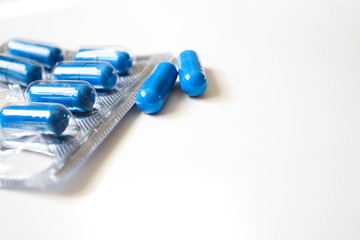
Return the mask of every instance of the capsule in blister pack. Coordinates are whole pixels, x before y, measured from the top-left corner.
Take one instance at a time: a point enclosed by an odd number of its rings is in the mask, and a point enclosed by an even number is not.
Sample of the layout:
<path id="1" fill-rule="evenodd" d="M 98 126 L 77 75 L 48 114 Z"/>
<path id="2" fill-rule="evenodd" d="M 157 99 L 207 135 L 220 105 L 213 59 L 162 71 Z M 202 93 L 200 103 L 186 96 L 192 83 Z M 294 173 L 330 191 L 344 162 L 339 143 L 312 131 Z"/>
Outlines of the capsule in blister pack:
<path id="1" fill-rule="evenodd" d="M 34 102 L 43 103 L 55 103 L 62 104 L 67 107 L 70 111 L 75 112 L 87 112 L 93 110 L 96 98 L 96 92 L 94 88 L 88 83 L 83 81 L 50 81 L 43 80 L 39 81 L 36 81 L 30 84 L 26 90 L 26 98 L 29 102 L 36 103 Z"/>
<path id="2" fill-rule="evenodd" d="M 93 49 L 88 48 L 84 48 L 77 51 L 74 55 L 73 60 L 76 61 L 104 61 L 108 62 L 117 70 L 118 74 L 126 74 L 132 66 L 132 60 L 130 56 L 127 52 L 113 49 L 107 49 L 91 48 Z"/>
<path id="3" fill-rule="evenodd" d="M 72 62 L 62 62 L 56 65 L 53 71 L 52 75 L 54 80 L 76 80 L 85 81 L 89 83 L 96 89 L 101 89 L 105 90 L 112 89 L 116 84 L 118 80 L 118 77 L 115 70 L 112 65 L 106 62 Z"/>
<path id="4" fill-rule="evenodd" d="M 8 54 L 11 55 L 29 59 L 39 62 L 42 65 L 47 69 L 52 69 L 58 61 L 64 61 L 64 51 L 57 47 L 50 44 L 45 44 L 27 40 L 21 40 L 15 39 L 7 42 L 3 47 Z"/>
<path id="5" fill-rule="evenodd" d="M 59 135 L 63 133 L 69 127 L 72 116 L 71 112 L 64 106 L 60 104 L 49 104 L 29 103 L 27 104 L 11 104 L 4 107 L 0 110 L 0 126 L 2 130 L 7 131 L 23 132 L 28 133 L 33 133 L 50 134 Z"/>
<path id="6" fill-rule="evenodd" d="M 21 58 L 10 56 L 0 55 L 0 81 L 8 83 L 17 84 L 24 86 L 26 86 L 32 82 L 36 80 L 42 79 L 43 75 L 43 68 L 37 63 L 33 61 Z"/>

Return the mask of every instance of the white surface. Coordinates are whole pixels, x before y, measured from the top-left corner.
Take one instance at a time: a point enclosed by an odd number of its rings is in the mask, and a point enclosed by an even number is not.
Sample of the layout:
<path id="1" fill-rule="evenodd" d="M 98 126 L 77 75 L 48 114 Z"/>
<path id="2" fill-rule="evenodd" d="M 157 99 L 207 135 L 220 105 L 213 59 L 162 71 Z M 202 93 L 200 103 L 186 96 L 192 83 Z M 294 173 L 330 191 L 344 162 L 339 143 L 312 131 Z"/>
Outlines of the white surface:
<path id="1" fill-rule="evenodd" d="M 360 141 L 360 31 L 360 2 L 356 0 L 304 1 L 175 1 L 45 1 L 20 1 L 0 0 L 0 42 L 16 37 L 35 39 L 55 43 L 68 48 L 94 44 L 123 44 L 137 54 L 171 52 L 176 55 L 186 48 L 195 49 L 201 57 L 209 79 L 209 88 L 201 98 L 188 98 L 177 86 L 160 113 L 154 116 L 145 115 L 134 107 L 116 128 L 77 175 L 65 184 L 55 189 L 44 191 L 26 191 L 0 190 L 0 225 L 1 239 L 142 239 L 195 239 L 290 240 L 317 239 L 360 239 L 359 147 Z"/>

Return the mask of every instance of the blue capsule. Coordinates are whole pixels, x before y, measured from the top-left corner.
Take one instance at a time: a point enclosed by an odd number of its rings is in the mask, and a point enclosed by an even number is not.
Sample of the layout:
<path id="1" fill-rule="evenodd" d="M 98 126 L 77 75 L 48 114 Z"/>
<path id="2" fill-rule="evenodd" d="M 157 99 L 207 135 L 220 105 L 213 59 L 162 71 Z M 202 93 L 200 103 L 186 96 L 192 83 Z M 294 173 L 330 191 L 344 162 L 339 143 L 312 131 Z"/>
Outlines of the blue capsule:
<path id="1" fill-rule="evenodd" d="M 79 112 L 86 112 L 92 110 L 95 100 L 96 95 L 93 87 L 89 84 L 85 82 L 53 82 L 53 83 L 41 81 L 37 81 L 30 85 L 27 90 L 27 97 L 29 102 L 57 103 L 62 104 L 67 107 L 70 111 Z"/>
<path id="2" fill-rule="evenodd" d="M 34 63 L 31 63 L 25 60 L 14 57 L 8 56 L 0 55 L 0 81 L 25 86 L 36 80 L 42 79 L 42 67 Z"/>
<path id="3" fill-rule="evenodd" d="M 190 50 L 186 50 L 179 55 L 178 62 L 179 73 L 180 85 L 183 91 L 190 96 L 197 96 L 203 93 L 207 87 L 208 84 L 204 69 L 203 68 L 200 63 L 197 55 L 195 51 Z"/>
<path id="4" fill-rule="evenodd" d="M 117 81 L 117 75 L 114 68 L 109 64 L 105 62 L 62 62 L 54 68 L 53 75 L 54 80 L 79 80 L 88 82 L 96 89 L 103 89 L 107 90 L 113 88 Z"/>
<path id="5" fill-rule="evenodd" d="M 80 49 L 75 53 L 74 57 L 74 61 L 103 61 L 108 62 L 117 70 L 118 74 L 125 74 L 128 72 L 132 65 L 132 60 L 129 54 L 123 51 L 119 51 L 110 49 Z"/>
<path id="6" fill-rule="evenodd" d="M 70 113 L 65 107 L 59 104 L 51 104 L 47 105 L 43 104 L 30 104 L 28 105 L 10 105 L 3 108 L 0 112 L 0 126 L 4 129 L 17 129 L 36 132 L 55 134 L 60 134 L 69 126 Z"/>
<path id="7" fill-rule="evenodd" d="M 141 111 L 151 114 L 158 112 L 167 98 L 171 91 L 174 85 L 177 76 L 177 72 L 176 68 L 173 64 L 166 62 L 160 62 L 150 76 L 146 80 L 139 90 L 136 95 L 136 104 Z"/>
<path id="8" fill-rule="evenodd" d="M 51 46 L 40 44 L 24 41 L 17 40 L 13 40 L 8 43 L 8 51 L 10 55 L 12 55 L 29 59 L 34 60 L 42 64 L 46 69 L 52 69 L 57 62 L 63 61 L 64 57 L 62 52 L 59 48 Z"/>

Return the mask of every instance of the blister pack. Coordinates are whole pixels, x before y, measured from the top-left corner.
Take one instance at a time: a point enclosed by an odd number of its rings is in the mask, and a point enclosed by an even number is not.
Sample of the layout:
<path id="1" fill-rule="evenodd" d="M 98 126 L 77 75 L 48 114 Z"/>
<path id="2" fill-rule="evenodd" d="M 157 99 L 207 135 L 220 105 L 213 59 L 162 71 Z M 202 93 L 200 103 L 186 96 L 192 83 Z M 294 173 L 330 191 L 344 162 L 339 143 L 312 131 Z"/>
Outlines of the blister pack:
<path id="1" fill-rule="evenodd" d="M 100 48 L 87 48 L 72 52 L 50 45 L 21 40 L 12 40 L 3 45 L 0 57 L 0 187 L 13 188 L 45 188 L 59 183 L 72 176 L 87 159 L 135 103 L 135 96 L 144 81 L 152 72 L 157 64 L 164 61 L 172 62 L 174 57 L 170 54 L 161 54 L 145 56 L 131 56 L 125 52 L 112 49 Z"/>

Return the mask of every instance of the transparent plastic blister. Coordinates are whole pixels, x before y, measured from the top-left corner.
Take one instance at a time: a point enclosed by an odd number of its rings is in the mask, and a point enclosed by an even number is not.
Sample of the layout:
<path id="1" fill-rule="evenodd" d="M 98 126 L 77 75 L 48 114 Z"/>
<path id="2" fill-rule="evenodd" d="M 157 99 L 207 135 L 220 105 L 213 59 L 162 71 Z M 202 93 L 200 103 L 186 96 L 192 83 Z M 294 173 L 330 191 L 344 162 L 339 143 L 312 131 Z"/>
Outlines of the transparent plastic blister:
<path id="1" fill-rule="evenodd" d="M 42 65 L 35 61 L 19 57 L 0 54 L 0 82 L 13 84 L 17 84 L 22 86 L 26 86 L 32 82 L 38 80 L 46 78 L 47 74 L 46 74 Z"/>
<path id="2" fill-rule="evenodd" d="M 110 90 L 116 88 L 120 88 L 119 81 L 119 77 L 116 70 L 110 63 L 101 61 L 66 61 L 62 62 L 59 62 L 54 68 L 50 77 L 55 81 L 64 80 L 87 81 L 97 90 Z"/>
<path id="3" fill-rule="evenodd" d="M 135 95 L 142 84 L 159 62 L 173 60 L 172 54 L 161 54 L 157 55 L 135 57 L 137 61 L 133 61 L 129 73 L 116 75 L 116 84 L 108 89 L 97 89 L 93 106 L 83 111 L 68 111 L 69 121 L 67 128 L 62 132 L 58 133 L 25 129 L 0 128 L 0 187 L 12 187 L 43 188 L 57 184 L 71 176 L 85 161 L 135 103 Z M 84 82 L 83 79 L 56 80 L 52 76 L 51 79 L 33 82 L 27 88 L 5 83 L 0 83 L 0 98 L 6 99 L 0 103 L 0 109 L 14 105 L 26 106 L 39 105 L 58 105 L 62 102 L 40 102 L 44 100 L 36 94 L 44 87 L 55 87 L 51 84 L 71 84 L 69 85 L 79 84 L 88 86 L 89 82 Z M 63 102 L 69 106 L 73 107 L 74 103 Z M 46 96 L 50 95 L 49 90 L 45 90 Z M 35 102 L 30 99 L 35 96 Z M 66 64 L 67 62 L 56 65 Z"/>
<path id="4" fill-rule="evenodd" d="M 96 91 L 94 87 L 89 83 L 84 81 L 74 80 L 61 80 L 57 81 L 47 80 L 39 80 L 31 83 L 26 89 L 25 94 L 25 98 L 27 102 L 34 103 L 54 103 L 63 104 L 66 108 L 72 112 L 77 113 L 81 113 L 89 115 L 91 112 L 95 112 L 101 109 L 101 104 Z"/>
<path id="5" fill-rule="evenodd" d="M 72 53 L 69 51 L 61 48 L 51 43 L 44 42 L 25 39 L 11 39 L 3 44 L 0 49 L 2 53 L 12 56 L 15 56 L 28 59 L 33 60 L 37 62 L 43 66 L 46 70 L 50 70 L 54 67 L 57 62 L 66 60 L 70 58 Z"/>
<path id="6" fill-rule="evenodd" d="M 111 64 L 115 69 L 119 75 L 131 74 L 131 70 L 132 70 L 131 66 L 136 63 L 136 59 L 131 52 L 127 48 L 117 45 L 118 46 L 112 45 L 114 46 L 84 46 L 76 50 L 76 51 L 69 55 L 73 61 L 105 61 Z"/>

